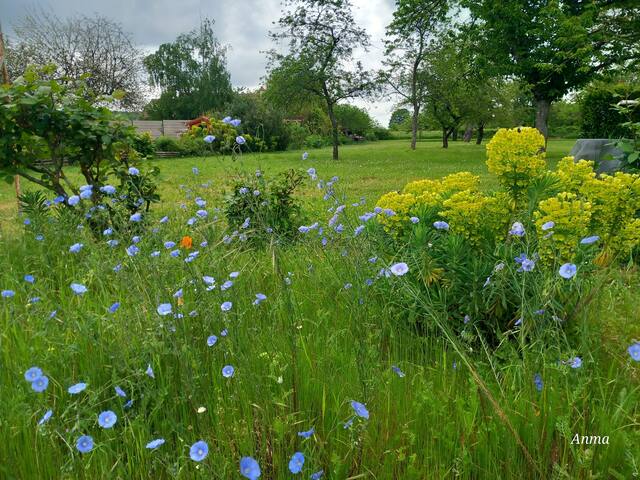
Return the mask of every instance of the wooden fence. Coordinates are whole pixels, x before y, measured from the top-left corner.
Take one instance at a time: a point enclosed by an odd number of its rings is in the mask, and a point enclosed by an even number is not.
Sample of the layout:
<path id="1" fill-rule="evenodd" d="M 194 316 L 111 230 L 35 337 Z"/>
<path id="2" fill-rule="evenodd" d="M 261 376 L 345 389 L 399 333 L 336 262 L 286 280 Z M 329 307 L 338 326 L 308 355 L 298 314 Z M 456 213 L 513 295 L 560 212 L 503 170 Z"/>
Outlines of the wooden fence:
<path id="1" fill-rule="evenodd" d="M 164 120 L 156 121 L 134 120 L 130 122 L 136 129 L 138 133 L 149 132 L 154 139 L 160 136 L 168 136 L 176 138 L 180 136 L 180 134 L 187 130 L 186 123 L 189 120 Z"/>

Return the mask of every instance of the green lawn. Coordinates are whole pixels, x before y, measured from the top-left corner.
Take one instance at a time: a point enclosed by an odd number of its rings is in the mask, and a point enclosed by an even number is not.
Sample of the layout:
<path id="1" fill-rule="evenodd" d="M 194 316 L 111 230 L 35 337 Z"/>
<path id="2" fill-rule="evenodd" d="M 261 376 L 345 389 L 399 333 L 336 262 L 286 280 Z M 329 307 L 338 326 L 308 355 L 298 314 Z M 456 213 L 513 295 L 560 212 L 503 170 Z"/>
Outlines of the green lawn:
<path id="1" fill-rule="evenodd" d="M 331 148 L 309 150 L 308 160 L 302 160 L 302 151 L 277 152 L 262 154 L 246 154 L 235 158 L 223 157 L 159 159 L 149 162 L 160 167 L 161 197 L 170 202 L 182 197 L 179 186 L 194 165 L 199 168 L 203 179 L 212 179 L 215 187 L 222 188 L 227 178 L 237 171 L 253 171 L 260 169 L 269 174 L 291 168 L 314 168 L 324 176 L 338 175 L 343 187 L 348 189 L 350 195 L 365 196 L 370 202 L 390 190 L 401 189 L 407 182 L 421 178 L 440 177 L 450 173 L 465 170 L 482 176 L 484 186 L 488 188 L 495 185 L 486 175 L 485 154 L 485 145 L 468 144 L 461 142 L 451 142 L 449 149 L 443 149 L 438 141 L 427 141 L 419 142 L 415 151 L 411 151 L 408 140 L 392 140 L 356 145 L 342 146 L 340 150 L 341 158 L 338 162 L 331 159 Z M 15 216 L 16 206 L 13 185 L 3 184 L 0 190 L 0 221 L 6 221 Z M 549 143 L 548 156 L 550 166 L 569 153 L 575 141 L 571 140 L 552 139 Z M 24 191 L 34 187 L 24 179 L 21 184 Z M 313 189 L 308 189 L 307 194 L 314 199 Z M 82 179 L 76 176 L 79 185 Z"/>

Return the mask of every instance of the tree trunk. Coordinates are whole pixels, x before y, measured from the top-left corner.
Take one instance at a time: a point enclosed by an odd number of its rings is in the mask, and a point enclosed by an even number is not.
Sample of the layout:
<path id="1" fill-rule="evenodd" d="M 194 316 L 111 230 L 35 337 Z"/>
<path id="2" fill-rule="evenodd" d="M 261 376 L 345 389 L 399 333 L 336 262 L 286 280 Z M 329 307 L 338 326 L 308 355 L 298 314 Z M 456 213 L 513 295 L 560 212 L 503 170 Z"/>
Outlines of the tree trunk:
<path id="1" fill-rule="evenodd" d="M 484 132 L 484 124 L 482 123 L 478 125 L 477 134 L 476 145 L 480 145 L 482 143 Z"/>
<path id="2" fill-rule="evenodd" d="M 328 115 L 331 123 L 332 129 L 332 135 L 333 151 L 332 156 L 333 160 L 339 160 L 338 147 L 339 143 L 338 130 L 337 120 L 333 109 L 333 105 L 331 102 L 327 102 L 328 111 Z"/>
<path id="3" fill-rule="evenodd" d="M 418 126 L 419 114 L 420 106 L 414 103 L 413 107 L 412 124 L 412 130 L 411 149 L 414 150 L 416 149 L 416 144 L 418 132 Z"/>
<path id="4" fill-rule="evenodd" d="M 463 136 L 463 140 L 465 143 L 469 143 L 470 142 L 473 135 L 473 128 L 471 125 L 467 125 L 465 132 Z"/>
<path id="5" fill-rule="evenodd" d="M 443 128 L 442 131 L 442 148 L 448 148 L 448 143 L 449 137 L 453 131 L 453 128 Z"/>
<path id="6" fill-rule="evenodd" d="M 535 126 L 545 138 L 545 150 L 546 146 L 548 137 L 548 120 L 551 101 L 546 98 L 536 98 L 536 111 Z"/>

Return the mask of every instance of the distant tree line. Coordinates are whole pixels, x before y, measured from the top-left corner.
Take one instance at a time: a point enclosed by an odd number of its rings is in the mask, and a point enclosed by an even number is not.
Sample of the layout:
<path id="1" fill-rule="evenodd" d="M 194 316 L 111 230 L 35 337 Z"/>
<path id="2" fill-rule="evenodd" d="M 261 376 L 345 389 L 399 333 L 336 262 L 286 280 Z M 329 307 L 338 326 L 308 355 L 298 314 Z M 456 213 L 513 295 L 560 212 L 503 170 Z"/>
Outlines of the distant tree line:
<path id="1" fill-rule="evenodd" d="M 333 158 L 338 159 L 341 143 L 387 138 L 390 132 L 353 104 L 353 100 L 391 98 L 397 103 L 388 128 L 410 133 L 410 148 L 415 148 L 422 129 L 439 130 L 443 147 L 460 138 L 481 143 L 487 130 L 501 126 L 533 124 L 545 135 L 623 136 L 614 103 L 636 96 L 640 53 L 640 5 L 634 0 L 593 0 L 586 2 L 562 0 L 396 0 L 396 9 L 386 31 L 383 63 L 377 71 L 366 70 L 354 57 L 356 51 L 368 51 L 371 43 L 368 33 L 355 22 L 351 0 L 284 0 L 281 16 L 269 34 L 277 47 L 268 53 L 269 62 L 263 86 L 254 92 L 233 88 L 227 65 L 228 47 L 217 40 L 214 20 L 206 19 L 196 28 L 161 46 L 145 57 L 118 23 L 102 16 L 61 18 L 42 10 L 32 11 L 14 26 L 15 35 L 6 46 L 10 76 L 19 76 L 29 64 L 56 64 L 56 77 L 73 79 L 86 78 L 90 89 L 108 96 L 121 91 L 120 109 L 151 119 L 192 119 L 202 115 L 219 118 L 229 115 L 242 119 L 242 131 L 259 139 L 264 148 L 276 150 L 333 145 Z M 606 122 L 597 120 L 607 114 Z"/>

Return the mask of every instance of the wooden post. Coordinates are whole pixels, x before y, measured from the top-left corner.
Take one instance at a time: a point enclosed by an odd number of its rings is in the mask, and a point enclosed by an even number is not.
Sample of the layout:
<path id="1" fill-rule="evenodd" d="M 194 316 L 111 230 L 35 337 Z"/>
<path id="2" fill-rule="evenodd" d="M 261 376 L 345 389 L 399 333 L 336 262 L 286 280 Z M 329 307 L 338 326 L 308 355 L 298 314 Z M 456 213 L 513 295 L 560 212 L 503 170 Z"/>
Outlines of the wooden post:
<path id="1" fill-rule="evenodd" d="M 4 37 L 2 31 L 1 24 L 0 27 L 0 69 L 2 77 L 3 84 L 9 84 L 10 80 L 6 63 L 4 45 Z M 16 198 L 18 206 L 18 211 L 20 208 L 20 203 L 19 198 L 21 193 L 20 184 L 20 177 L 16 174 L 14 177 L 14 183 L 16 195 Z"/>

